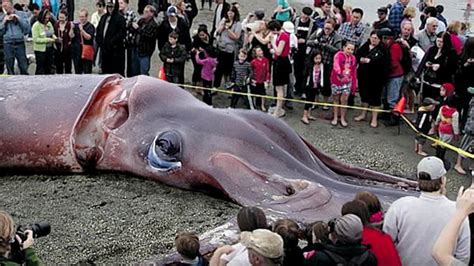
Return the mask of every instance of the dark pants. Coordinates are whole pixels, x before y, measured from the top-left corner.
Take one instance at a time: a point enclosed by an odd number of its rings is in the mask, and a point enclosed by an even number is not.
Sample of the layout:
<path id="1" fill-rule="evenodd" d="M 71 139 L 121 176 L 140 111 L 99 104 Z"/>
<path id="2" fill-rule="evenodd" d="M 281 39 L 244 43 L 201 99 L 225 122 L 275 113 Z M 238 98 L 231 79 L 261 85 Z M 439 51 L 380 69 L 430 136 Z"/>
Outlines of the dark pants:
<path id="1" fill-rule="evenodd" d="M 126 49 L 126 62 L 127 66 L 126 74 L 127 72 L 127 77 L 132 77 L 140 74 L 138 62 L 137 58 L 138 56 L 138 49 L 136 48 L 130 48 Z"/>
<path id="2" fill-rule="evenodd" d="M 311 86 L 307 86 L 306 91 L 305 89 L 306 98 L 305 100 L 310 102 L 314 102 L 319 89 L 317 88 L 311 88 Z M 313 104 L 306 103 L 304 107 L 304 110 L 309 110 L 311 109 Z"/>
<path id="3" fill-rule="evenodd" d="M 28 61 L 26 57 L 25 43 L 23 42 L 11 43 L 4 43 L 4 55 L 7 71 L 9 75 L 15 75 L 14 65 L 15 63 L 15 59 L 17 60 L 19 69 L 20 70 L 20 74 L 24 75 L 28 75 Z"/>
<path id="4" fill-rule="evenodd" d="M 45 52 L 35 51 L 36 61 L 36 68 L 35 75 L 45 75 L 52 74 L 52 69 L 54 54 L 54 50 L 52 47 L 48 47 Z"/>
<path id="5" fill-rule="evenodd" d="M 214 87 L 215 87 L 219 88 L 221 85 L 221 81 L 223 76 L 226 75 L 230 75 L 232 71 L 234 60 L 234 53 L 227 53 L 222 51 L 218 51 L 218 55 L 217 57 L 218 63 L 216 67 L 214 83 Z"/>
<path id="6" fill-rule="evenodd" d="M 73 62 L 74 66 L 75 74 L 91 74 L 92 72 L 92 68 L 93 62 L 91 61 L 82 59 L 82 57 L 80 53 L 74 53 L 73 56 Z"/>
<path id="7" fill-rule="evenodd" d="M 0 75 L 4 73 L 5 68 L 3 63 L 1 63 L 0 66 Z"/>
<path id="8" fill-rule="evenodd" d="M 295 79 L 294 89 L 296 93 L 300 94 L 304 91 L 305 79 L 304 71 L 305 67 L 306 50 L 306 46 L 304 45 L 300 45 L 298 49 L 298 52 L 295 54 L 294 59 L 293 67 Z"/>
<path id="9" fill-rule="evenodd" d="M 72 72 L 72 56 L 70 51 L 65 51 L 61 52 L 55 49 L 56 53 L 55 57 L 56 73 L 59 74 L 71 74 Z"/>
<path id="10" fill-rule="evenodd" d="M 251 86 L 251 93 L 253 94 L 262 95 L 262 96 L 266 95 L 265 87 L 264 83 L 258 83 L 254 86 Z M 262 98 L 260 97 L 256 97 L 255 99 L 256 107 L 259 108 L 261 107 L 262 103 Z"/>
<path id="11" fill-rule="evenodd" d="M 236 94 L 232 94 L 231 100 L 231 104 L 230 107 L 232 108 L 236 108 L 237 105 L 240 99 L 240 98 L 244 97 L 244 96 Z M 246 86 L 235 86 L 234 89 L 235 92 L 247 92 Z"/>
<path id="12" fill-rule="evenodd" d="M 205 2 L 208 1 L 209 3 L 209 8 L 211 11 L 212 5 L 212 1 L 214 0 L 201 0 L 202 8 L 203 10 L 204 8 Z"/>
<path id="13" fill-rule="evenodd" d="M 203 93 L 203 102 L 204 102 L 209 105 L 212 106 L 212 92 L 209 90 L 204 90 Z M 212 88 L 212 81 L 202 80 L 203 87 L 206 88 Z"/>

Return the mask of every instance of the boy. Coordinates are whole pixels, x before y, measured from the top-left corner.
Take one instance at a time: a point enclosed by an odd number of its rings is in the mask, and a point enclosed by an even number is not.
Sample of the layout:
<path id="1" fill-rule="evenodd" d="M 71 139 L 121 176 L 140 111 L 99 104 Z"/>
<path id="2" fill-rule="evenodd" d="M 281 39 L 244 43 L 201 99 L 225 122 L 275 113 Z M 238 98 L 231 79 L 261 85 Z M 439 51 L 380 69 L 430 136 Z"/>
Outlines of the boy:
<path id="1" fill-rule="evenodd" d="M 447 98 L 445 103 L 440 109 L 435 123 L 435 127 L 439 135 L 440 140 L 446 143 L 451 143 L 455 139 L 459 139 L 459 114 L 457 110 L 454 105 L 454 96 L 452 95 Z M 438 145 L 436 149 L 436 156 L 442 160 L 445 164 L 445 168 L 449 170 L 449 163 L 445 160 L 445 156 L 446 150 L 442 145 Z"/>
<path id="2" fill-rule="evenodd" d="M 247 51 L 244 49 L 240 49 L 238 57 L 238 60 L 234 62 L 233 68 L 231 76 L 231 81 L 234 85 L 234 92 L 248 92 L 247 86 L 249 78 L 252 76 L 252 69 L 250 63 L 246 61 L 247 55 Z M 231 99 L 231 103 L 230 107 L 235 108 L 241 96 L 237 94 L 233 94 Z M 253 104 L 249 100 L 249 105 L 253 107 Z"/>
<path id="3" fill-rule="evenodd" d="M 251 90 L 252 94 L 266 95 L 265 83 L 268 83 L 270 80 L 270 64 L 268 59 L 264 57 L 263 51 L 261 47 L 257 46 L 254 50 L 256 58 L 251 61 L 252 74 L 251 85 Z M 256 105 L 264 112 L 266 112 L 265 104 L 264 102 L 264 98 L 256 97 Z"/>
<path id="4" fill-rule="evenodd" d="M 175 83 L 179 84 L 184 83 L 184 80 L 180 80 L 181 75 L 183 77 L 184 65 L 186 58 L 186 51 L 185 46 L 177 43 L 179 37 L 178 33 L 172 31 L 168 36 L 168 41 L 161 50 L 160 54 L 160 58 L 163 62 L 167 82 Z"/>
<path id="5" fill-rule="evenodd" d="M 208 265 L 208 262 L 201 256 L 199 252 L 200 246 L 199 239 L 196 235 L 189 233 L 181 233 L 176 236 L 175 241 L 177 252 L 181 255 L 182 259 L 178 265 L 183 266 L 188 265 L 197 266 L 201 266 Z"/>
<path id="6" fill-rule="evenodd" d="M 416 123 L 415 125 L 419 132 L 428 135 L 429 132 L 432 126 L 433 118 L 433 112 L 439 103 L 431 98 L 428 97 L 424 99 L 421 105 L 418 110 Z M 415 138 L 415 152 L 419 155 L 424 156 L 428 156 L 423 150 L 423 146 L 427 140 L 422 136 L 418 134 Z"/>

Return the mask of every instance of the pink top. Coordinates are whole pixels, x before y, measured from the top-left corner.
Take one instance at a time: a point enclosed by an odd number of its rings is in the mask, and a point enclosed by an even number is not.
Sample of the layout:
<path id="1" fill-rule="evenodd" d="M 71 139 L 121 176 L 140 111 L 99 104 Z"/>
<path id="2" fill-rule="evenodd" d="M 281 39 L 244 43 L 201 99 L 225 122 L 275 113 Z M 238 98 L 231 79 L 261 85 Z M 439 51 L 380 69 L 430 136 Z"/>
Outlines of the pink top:
<path id="1" fill-rule="evenodd" d="M 337 86 L 341 86 L 351 84 L 351 93 L 354 94 L 357 86 L 357 68 L 356 57 L 353 55 L 347 55 L 342 51 L 340 51 L 335 54 L 334 59 L 333 67 L 331 75 L 331 83 Z"/>
<path id="2" fill-rule="evenodd" d="M 461 55 L 463 49 L 463 45 L 461 40 L 457 34 L 456 33 L 452 33 L 450 34 L 452 45 L 457 54 L 457 55 Z"/>
<path id="3" fill-rule="evenodd" d="M 276 40 L 276 44 L 277 48 L 278 46 L 281 41 L 285 41 L 285 45 L 283 49 L 281 54 L 279 56 L 275 54 L 275 59 L 279 57 L 288 57 L 288 56 L 290 52 L 290 34 L 284 31 L 282 31 L 278 36 Z"/>
<path id="4" fill-rule="evenodd" d="M 207 57 L 206 55 L 206 58 L 201 60 L 199 57 L 199 53 L 196 53 L 195 59 L 198 64 L 202 65 L 201 76 L 202 79 L 208 81 L 212 81 L 214 78 L 214 70 L 217 64 L 217 59 L 215 58 Z"/>

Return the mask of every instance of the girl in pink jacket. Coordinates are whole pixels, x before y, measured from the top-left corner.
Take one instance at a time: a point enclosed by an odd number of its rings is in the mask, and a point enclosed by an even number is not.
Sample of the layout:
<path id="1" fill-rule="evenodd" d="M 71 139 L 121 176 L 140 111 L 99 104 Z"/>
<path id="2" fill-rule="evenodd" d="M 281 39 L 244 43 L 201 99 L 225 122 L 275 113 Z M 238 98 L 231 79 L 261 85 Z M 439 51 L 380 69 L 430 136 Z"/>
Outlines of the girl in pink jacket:
<path id="1" fill-rule="evenodd" d="M 347 105 L 350 94 L 354 94 L 357 86 L 357 62 L 356 58 L 353 54 L 356 46 L 351 42 L 347 42 L 344 46 L 342 51 L 337 52 L 334 57 L 334 61 L 331 76 L 331 83 L 333 102 L 334 104 Z M 339 112 L 341 117 L 341 127 L 347 127 L 348 125 L 346 118 L 347 109 L 342 107 L 333 107 L 333 112 L 334 116 L 331 124 L 335 126 L 338 124 Z"/>

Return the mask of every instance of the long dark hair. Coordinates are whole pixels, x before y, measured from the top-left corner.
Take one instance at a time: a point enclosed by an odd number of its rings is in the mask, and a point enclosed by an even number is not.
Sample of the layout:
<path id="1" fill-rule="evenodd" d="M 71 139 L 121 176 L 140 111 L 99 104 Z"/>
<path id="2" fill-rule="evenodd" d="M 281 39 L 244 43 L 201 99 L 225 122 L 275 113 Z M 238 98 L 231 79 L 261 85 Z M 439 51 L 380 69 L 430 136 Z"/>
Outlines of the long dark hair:
<path id="1" fill-rule="evenodd" d="M 230 11 L 234 13 L 234 18 L 232 22 L 232 24 L 236 22 L 240 21 L 240 14 L 236 6 L 232 5 L 231 5 L 230 9 L 226 12 L 224 17 L 225 17 L 226 21 L 228 21 L 229 23 L 230 20 L 228 16 L 228 13 L 227 12 Z"/>
<path id="2" fill-rule="evenodd" d="M 237 221 L 240 231 L 250 231 L 250 232 L 256 229 L 268 229 L 268 225 L 265 213 L 260 208 L 256 207 L 243 207 L 239 212 L 237 216 Z"/>
<path id="3" fill-rule="evenodd" d="M 441 38 L 443 41 L 443 46 L 441 49 L 441 53 L 445 55 L 449 55 L 453 49 L 453 48 L 451 40 L 451 35 L 447 32 L 441 32 L 437 34 L 437 38 Z"/>
<path id="4" fill-rule="evenodd" d="M 42 9 L 39 14 L 38 16 L 38 20 L 36 20 L 42 24 L 46 24 L 45 25 L 50 21 L 45 21 L 46 17 L 46 16 L 50 14 L 50 11 L 47 9 Z"/>

